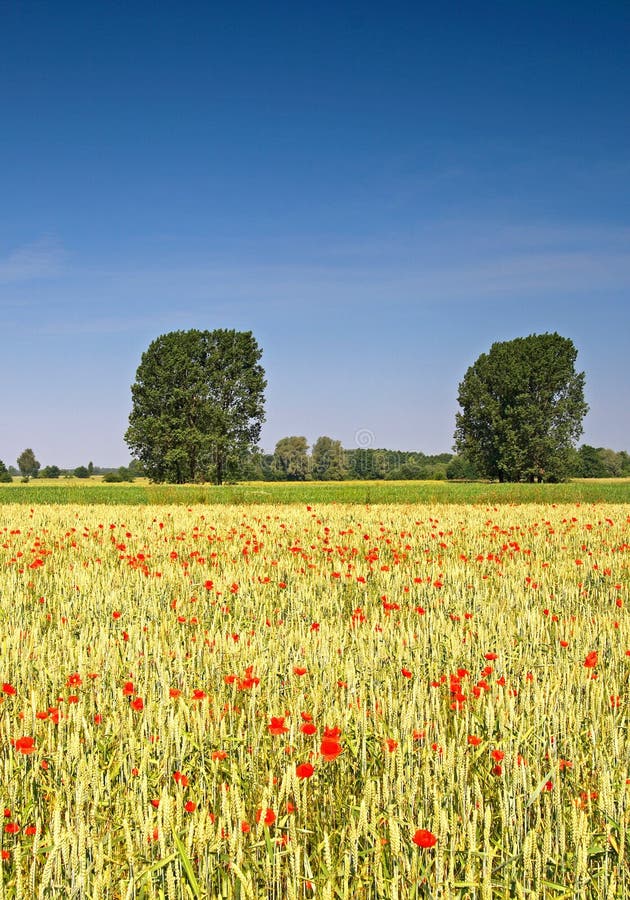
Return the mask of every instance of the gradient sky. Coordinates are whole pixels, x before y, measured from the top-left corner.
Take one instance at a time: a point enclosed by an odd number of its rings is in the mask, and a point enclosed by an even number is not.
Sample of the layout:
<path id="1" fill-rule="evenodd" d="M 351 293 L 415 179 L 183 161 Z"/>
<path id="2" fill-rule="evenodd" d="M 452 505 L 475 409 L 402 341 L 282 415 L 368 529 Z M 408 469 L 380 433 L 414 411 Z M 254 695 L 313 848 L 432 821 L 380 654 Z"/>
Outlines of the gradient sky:
<path id="1" fill-rule="evenodd" d="M 330 435 L 349 447 L 367 445 L 433 453 L 452 450 L 458 384 L 470 364 L 495 341 L 554 330 L 574 340 L 590 406 L 582 442 L 630 451 L 630 4 L 626 1 L 380 3 L 46 2 L 3 0 L 0 17 L 0 460 L 12 465 L 23 448 L 31 446 L 42 464 L 119 466 L 130 459 L 123 437 L 131 404 L 130 388 L 142 353 L 156 336 L 170 330 L 229 328 L 254 331 L 268 379 L 264 449 L 289 434 Z"/>

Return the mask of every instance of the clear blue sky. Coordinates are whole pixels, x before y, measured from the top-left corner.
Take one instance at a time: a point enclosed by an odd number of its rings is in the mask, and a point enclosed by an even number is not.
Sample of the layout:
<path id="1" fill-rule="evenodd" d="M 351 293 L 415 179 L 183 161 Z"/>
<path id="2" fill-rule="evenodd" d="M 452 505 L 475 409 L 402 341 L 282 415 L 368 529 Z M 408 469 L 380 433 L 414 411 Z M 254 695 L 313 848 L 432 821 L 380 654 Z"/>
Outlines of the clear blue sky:
<path id="1" fill-rule="evenodd" d="M 252 329 L 262 348 L 268 383 L 263 448 L 290 434 L 329 435 L 351 448 L 358 441 L 389 448 L 438 452 L 451 450 L 458 384 L 470 364 L 495 341 L 553 330 L 571 338 L 578 348 L 578 369 L 586 371 L 588 413 L 583 442 L 630 451 L 630 3 L 602 2 L 363 3 L 43 2 L 8 0 L 0 6 L 0 458 L 10 465 L 30 445 L 43 465 L 120 465 L 130 458 L 123 439 L 130 407 L 130 390 L 141 355 L 153 338 L 172 329 Z"/>

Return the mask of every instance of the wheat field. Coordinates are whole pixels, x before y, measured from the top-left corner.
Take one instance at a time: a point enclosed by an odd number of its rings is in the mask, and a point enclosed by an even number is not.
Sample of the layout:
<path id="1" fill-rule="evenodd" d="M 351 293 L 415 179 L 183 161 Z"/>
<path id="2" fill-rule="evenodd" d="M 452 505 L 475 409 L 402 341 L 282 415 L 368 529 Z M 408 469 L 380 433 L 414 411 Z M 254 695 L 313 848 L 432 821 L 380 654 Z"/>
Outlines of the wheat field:
<path id="1" fill-rule="evenodd" d="M 0 511 L 0 754 L 3 813 L 0 898 L 443 898 L 630 898 L 629 582 L 630 504 L 441 505 L 1 506 Z"/>

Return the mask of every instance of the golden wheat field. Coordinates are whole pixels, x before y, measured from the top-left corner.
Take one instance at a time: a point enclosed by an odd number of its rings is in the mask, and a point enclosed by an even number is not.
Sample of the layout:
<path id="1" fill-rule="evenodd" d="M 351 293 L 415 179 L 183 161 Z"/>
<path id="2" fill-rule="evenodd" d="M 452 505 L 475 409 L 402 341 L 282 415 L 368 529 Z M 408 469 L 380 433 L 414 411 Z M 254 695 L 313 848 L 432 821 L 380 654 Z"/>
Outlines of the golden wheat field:
<path id="1" fill-rule="evenodd" d="M 0 508 L 0 753 L 3 818 L 0 898 L 430 898 L 630 898 L 630 737 L 628 731 L 630 660 L 630 506 L 562 505 L 106 507 L 4 506 Z"/>

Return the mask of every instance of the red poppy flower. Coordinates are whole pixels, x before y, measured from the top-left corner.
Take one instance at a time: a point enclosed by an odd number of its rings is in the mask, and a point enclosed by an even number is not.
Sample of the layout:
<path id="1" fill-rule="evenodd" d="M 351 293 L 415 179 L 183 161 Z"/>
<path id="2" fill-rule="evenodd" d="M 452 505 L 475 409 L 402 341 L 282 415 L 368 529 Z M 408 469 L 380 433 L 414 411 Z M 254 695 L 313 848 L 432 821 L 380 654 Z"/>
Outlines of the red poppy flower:
<path id="1" fill-rule="evenodd" d="M 474 746 L 478 746 L 482 741 L 483 740 L 479 737 L 474 735 L 468 735 L 467 742 L 469 745 Z"/>
<path id="2" fill-rule="evenodd" d="M 324 737 L 321 742 L 320 749 L 321 754 L 326 761 L 332 761 L 338 757 L 342 752 L 342 748 L 340 742 L 334 738 Z"/>
<path id="3" fill-rule="evenodd" d="M 413 836 L 412 840 L 418 847 L 426 849 L 434 847 L 437 842 L 437 838 L 431 831 L 424 829 L 418 829 Z"/>
<path id="4" fill-rule="evenodd" d="M 144 702 L 142 697 L 138 697 L 131 701 L 131 708 L 137 711 L 140 711 L 144 709 Z"/>
<path id="5" fill-rule="evenodd" d="M 312 723 L 307 722 L 302 725 L 300 729 L 301 732 L 306 735 L 311 735 L 316 734 L 317 730 L 316 726 Z"/>
<path id="6" fill-rule="evenodd" d="M 296 766 L 296 776 L 301 779 L 310 778 L 313 774 L 315 770 L 313 765 L 309 763 L 304 763 Z"/>
<path id="7" fill-rule="evenodd" d="M 587 655 L 584 662 L 584 667 L 589 668 L 593 668 L 597 666 L 598 662 L 598 651 L 590 651 Z"/>
<path id="8" fill-rule="evenodd" d="M 336 740 L 341 736 L 341 729 L 337 726 L 332 727 L 325 727 L 323 735 L 326 738 L 330 738 Z"/>
<path id="9" fill-rule="evenodd" d="M 132 681 L 127 681 L 123 686 L 122 690 L 123 696 L 128 696 L 132 695 L 135 691 L 135 689 Z"/>
<path id="10" fill-rule="evenodd" d="M 3 683 L 2 688 L 2 690 L 5 694 L 10 695 L 15 695 L 16 693 L 16 688 L 12 685 L 9 683 Z"/>
<path id="11" fill-rule="evenodd" d="M 22 754 L 29 754 L 34 752 L 35 750 L 34 738 L 29 736 L 24 736 L 12 742 L 15 749 Z"/>
<path id="12" fill-rule="evenodd" d="M 307 669 L 304 667 L 295 666 L 293 669 L 293 673 L 298 676 L 302 676 L 307 673 Z"/>
<path id="13" fill-rule="evenodd" d="M 269 733 L 273 735 L 280 735 L 287 732 L 290 729 L 284 724 L 285 720 L 285 717 L 276 717 L 272 716 L 268 729 Z"/>
<path id="14" fill-rule="evenodd" d="M 190 813 L 194 812 L 197 807 L 197 805 L 195 801 L 190 800 L 185 803 L 184 808 L 186 812 Z"/>
<path id="15" fill-rule="evenodd" d="M 253 670 L 253 666 L 248 666 L 246 669 L 245 676 L 237 681 L 237 688 L 240 690 L 247 690 L 257 686 L 260 682 L 260 678 L 252 674 Z"/>
<path id="16" fill-rule="evenodd" d="M 259 808 L 256 813 L 256 822 L 260 823 L 262 819 L 264 825 L 269 826 L 273 824 L 276 820 L 276 816 L 273 810 L 268 807 L 266 811 L 263 819 L 263 812 L 261 808 Z"/>

